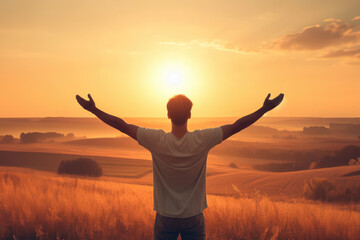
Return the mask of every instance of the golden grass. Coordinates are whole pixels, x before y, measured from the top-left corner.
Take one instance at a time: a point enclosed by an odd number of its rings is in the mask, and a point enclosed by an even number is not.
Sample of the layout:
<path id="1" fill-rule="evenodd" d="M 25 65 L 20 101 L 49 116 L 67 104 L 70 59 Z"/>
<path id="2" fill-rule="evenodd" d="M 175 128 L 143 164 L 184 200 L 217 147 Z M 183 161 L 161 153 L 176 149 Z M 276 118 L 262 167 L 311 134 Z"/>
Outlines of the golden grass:
<path id="1" fill-rule="evenodd" d="M 0 239 L 146 239 L 152 239 L 154 218 L 155 214 L 152 210 L 152 187 L 110 182 L 106 181 L 65 177 L 49 176 L 32 173 L 23 173 L 12 171 L 0 172 Z M 353 239 L 360 239 L 360 212 L 327 204 L 315 204 L 303 202 L 275 202 L 265 197 L 245 198 L 237 198 L 209 195 L 208 200 L 209 208 L 204 212 L 206 221 L 207 239 Z"/>

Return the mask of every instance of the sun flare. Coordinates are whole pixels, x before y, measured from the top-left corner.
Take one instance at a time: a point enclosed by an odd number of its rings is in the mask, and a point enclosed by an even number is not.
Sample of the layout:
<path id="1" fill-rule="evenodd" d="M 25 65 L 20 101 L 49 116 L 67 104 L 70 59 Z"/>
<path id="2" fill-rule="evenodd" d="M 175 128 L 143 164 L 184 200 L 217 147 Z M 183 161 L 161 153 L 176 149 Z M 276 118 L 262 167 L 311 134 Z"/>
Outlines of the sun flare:
<path id="1" fill-rule="evenodd" d="M 160 64 L 158 68 L 157 67 L 156 80 L 157 84 L 156 85 L 157 91 L 161 91 L 159 93 L 168 97 L 177 94 L 187 94 L 194 89 L 194 75 L 189 66 L 181 62 L 168 62 L 166 63 Z"/>
<path id="2" fill-rule="evenodd" d="M 177 87 L 182 84 L 183 78 L 183 73 L 177 69 L 166 69 L 164 73 L 164 79 L 166 80 L 167 84 L 173 87 Z"/>

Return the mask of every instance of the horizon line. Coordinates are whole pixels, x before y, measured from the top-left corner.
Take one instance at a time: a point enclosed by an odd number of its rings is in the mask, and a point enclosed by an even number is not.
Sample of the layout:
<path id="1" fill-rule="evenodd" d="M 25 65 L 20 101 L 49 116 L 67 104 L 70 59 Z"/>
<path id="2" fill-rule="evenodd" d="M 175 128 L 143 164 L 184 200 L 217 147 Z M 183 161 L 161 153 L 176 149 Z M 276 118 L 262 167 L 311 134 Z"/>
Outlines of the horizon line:
<path id="1" fill-rule="evenodd" d="M 93 116 L 89 117 L 84 117 L 74 116 L 76 117 L 70 116 L 39 116 L 25 117 L 27 116 L 23 117 L 0 117 L 0 119 L 29 119 L 34 118 L 32 119 L 49 118 L 92 118 L 96 119 L 98 117 Z M 264 116 L 261 118 L 321 118 L 325 119 L 332 118 L 360 118 L 360 116 L 356 116 L 348 117 L 350 116 L 338 117 L 332 117 L 326 116 L 328 117 L 310 116 L 312 117 L 306 116 Z M 217 117 L 209 116 L 207 117 L 193 117 L 189 120 L 191 121 L 191 119 L 195 119 L 214 118 L 241 118 L 241 116 L 223 116 Z M 137 119 L 135 118 L 141 119 L 139 118 L 145 119 L 143 118 L 155 119 L 153 118 L 160 119 L 169 119 L 166 117 L 145 117 L 133 116 L 129 117 L 121 117 L 131 119 L 129 118 Z"/>

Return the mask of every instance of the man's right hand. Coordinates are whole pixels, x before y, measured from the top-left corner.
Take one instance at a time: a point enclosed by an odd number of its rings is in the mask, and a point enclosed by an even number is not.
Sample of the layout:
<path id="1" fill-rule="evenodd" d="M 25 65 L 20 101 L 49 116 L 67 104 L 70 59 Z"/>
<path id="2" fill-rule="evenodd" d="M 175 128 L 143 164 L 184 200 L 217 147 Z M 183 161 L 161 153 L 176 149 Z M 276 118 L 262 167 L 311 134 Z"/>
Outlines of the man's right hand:
<path id="1" fill-rule="evenodd" d="M 78 95 L 76 95 L 76 99 L 81 106 L 85 109 L 91 112 L 92 112 L 96 109 L 94 100 L 92 98 L 90 94 L 88 94 L 89 101 L 87 100 L 86 100 Z"/>
<path id="2" fill-rule="evenodd" d="M 284 97 L 284 94 L 282 93 L 278 95 L 278 96 L 271 100 L 269 99 L 271 94 L 269 93 L 264 102 L 263 107 L 263 108 L 265 111 L 269 111 L 273 109 L 281 103 Z"/>

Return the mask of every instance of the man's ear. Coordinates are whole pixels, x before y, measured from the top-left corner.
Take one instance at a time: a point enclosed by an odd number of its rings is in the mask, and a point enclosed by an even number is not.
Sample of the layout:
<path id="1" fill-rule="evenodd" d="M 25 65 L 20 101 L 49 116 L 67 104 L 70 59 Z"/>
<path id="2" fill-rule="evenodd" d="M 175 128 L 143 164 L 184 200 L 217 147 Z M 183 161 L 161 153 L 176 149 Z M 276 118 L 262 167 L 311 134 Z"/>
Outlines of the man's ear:
<path id="1" fill-rule="evenodd" d="M 167 113 L 168 119 L 170 119 L 170 115 L 169 112 Z"/>
<path id="2" fill-rule="evenodd" d="M 188 118 L 189 120 L 191 117 L 191 113 L 190 111 Z"/>

